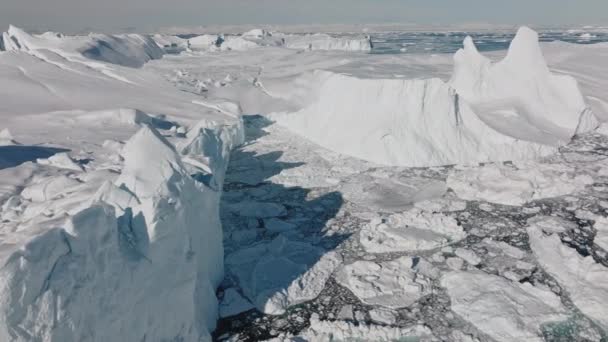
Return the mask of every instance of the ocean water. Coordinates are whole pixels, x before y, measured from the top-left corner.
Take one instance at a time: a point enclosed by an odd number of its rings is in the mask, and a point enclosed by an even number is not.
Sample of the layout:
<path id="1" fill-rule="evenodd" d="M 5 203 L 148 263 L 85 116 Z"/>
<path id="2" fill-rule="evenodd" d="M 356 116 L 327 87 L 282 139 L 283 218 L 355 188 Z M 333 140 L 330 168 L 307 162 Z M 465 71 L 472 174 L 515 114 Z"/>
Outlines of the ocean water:
<path id="1" fill-rule="evenodd" d="M 444 32 L 440 33 L 426 32 L 388 32 L 386 33 L 376 33 L 371 35 L 373 46 L 372 53 L 377 54 L 425 53 L 453 53 L 462 47 L 463 40 L 469 35 L 473 38 L 478 49 L 483 52 L 502 50 L 507 49 L 514 36 L 513 32 Z M 608 32 L 604 31 L 597 32 L 585 31 L 546 31 L 539 33 L 541 42 L 546 42 L 561 41 L 578 44 L 592 44 L 608 42 Z"/>

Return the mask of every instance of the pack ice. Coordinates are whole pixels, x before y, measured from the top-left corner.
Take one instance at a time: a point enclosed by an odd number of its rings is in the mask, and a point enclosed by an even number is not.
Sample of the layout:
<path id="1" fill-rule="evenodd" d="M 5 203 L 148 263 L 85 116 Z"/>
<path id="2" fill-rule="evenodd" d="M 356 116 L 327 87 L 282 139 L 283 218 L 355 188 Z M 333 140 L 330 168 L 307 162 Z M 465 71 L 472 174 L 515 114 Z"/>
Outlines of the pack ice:
<path id="1" fill-rule="evenodd" d="M 493 63 L 478 52 L 471 38 L 465 39 L 464 46 L 454 57 L 454 69 L 452 79 L 447 83 L 439 79 L 365 79 L 324 71 L 314 71 L 295 82 L 294 87 L 306 83 L 314 84 L 307 96 L 312 100 L 299 111 L 274 115 L 277 122 L 329 149 L 348 155 L 382 164 L 418 167 L 454 164 L 475 164 L 480 162 L 531 159 L 550 154 L 569 141 L 574 134 L 594 129 L 598 122 L 587 107 L 576 82 L 572 77 L 552 74 L 546 64 L 538 43 L 538 34 L 525 27 L 520 29 L 512 42 L 506 57 L 498 63 Z"/>
<path id="2" fill-rule="evenodd" d="M 223 249 L 219 210 L 219 199 L 230 150 L 243 139 L 238 107 L 228 103 L 216 103 L 224 112 L 193 103 L 195 97 L 179 91 L 159 77 L 141 67 L 150 60 L 162 56 L 162 51 L 150 38 L 137 35 L 112 36 L 98 35 L 67 37 L 53 33 L 30 35 L 12 26 L 2 39 L 5 52 L 0 52 L 0 124 L 8 129 L 0 129 L 0 190 L 2 242 L 0 248 L 0 341 L 161 341 L 166 340 L 207 341 L 216 323 L 218 307 L 215 290 L 223 278 Z"/>

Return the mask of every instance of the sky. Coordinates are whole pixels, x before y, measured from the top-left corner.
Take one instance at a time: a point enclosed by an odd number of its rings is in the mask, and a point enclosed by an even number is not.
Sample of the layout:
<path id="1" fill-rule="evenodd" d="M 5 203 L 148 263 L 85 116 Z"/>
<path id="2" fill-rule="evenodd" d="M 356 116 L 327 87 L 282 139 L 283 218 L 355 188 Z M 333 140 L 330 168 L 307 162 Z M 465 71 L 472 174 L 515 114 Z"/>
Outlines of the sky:
<path id="1" fill-rule="evenodd" d="M 588 25 L 608 24 L 608 0 L 215 0 L 15 0 L 0 0 L 0 29 L 4 30 L 10 24 L 30 29 L 65 31 L 74 31 L 90 29 L 111 30 L 130 28 L 145 30 L 170 26 L 188 26 L 242 24 L 336 24 L 411 23 L 427 25 L 479 23 L 545 25 Z"/>

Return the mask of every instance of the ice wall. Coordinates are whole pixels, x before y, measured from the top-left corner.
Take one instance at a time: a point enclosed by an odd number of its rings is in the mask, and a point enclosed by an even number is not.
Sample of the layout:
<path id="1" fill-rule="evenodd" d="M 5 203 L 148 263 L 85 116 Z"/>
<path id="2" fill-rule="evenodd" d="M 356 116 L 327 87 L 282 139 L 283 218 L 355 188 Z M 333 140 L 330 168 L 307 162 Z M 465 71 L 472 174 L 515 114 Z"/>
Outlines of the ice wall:
<path id="1" fill-rule="evenodd" d="M 361 79 L 317 70 L 317 79 L 321 80 L 315 101 L 299 112 L 274 116 L 280 125 L 284 125 L 299 134 L 335 151 L 381 164 L 411 166 L 426 166 L 452 164 L 467 164 L 493 160 L 528 159 L 552 153 L 557 145 L 545 145 L 538 142 L 521 140 L 502 134 L 486 124 L 449 85 L 438 79 L 421 80 L 377 79 Z"/>
<path id="2" fill-rule="evenodd" d="M 154 128 L 144 126 L 125 145 L 121 153 L 125 164 L 114 182 L 105 182 L 92 198 L 82 197 L 83 209 L 38 235 L 25 231 L 13 246 L 4 243 L 0 271 L 0 341 L 151 341 L 178 340 L 189 341 L 210 340 L 209 332 L 214 328 L 217 316 L 216 288 L 223 277 L 223 252 L 219 208 L 220 191 L 207 186 L 196 177 L 196 168 L 189 164 L 194 157 L 214 161 L 214 177 L 223 177 L 230 149 L 243 140 L 240 126 L 225 126 L 200 130 L 200 125 L 190 131 L 190 142 L 199 148 L 178 150 Z"/>
<path id="3" fill-rule="evenodd" d="M 382 164 L 420 167 L 451 164 L 475 164 L 480 162 L 531 159 L 550 154 L 569 141 L 573 135 L 595 128 L 597 121 L 586 105 L 574 79 L 568 76 L 552 75 L 542 57 L 536 33 L 526 28 L 521 28 L 513 42 L 505 59 L 495 65 L 477 52 L 470 38 L 465 41 L 465 48 L 456 54 L 454 75 L 449 84 L 438 79 L 415 80 L 395 79 L 364 79 L 321 71 L 301 77 L 295 84 L 308 83 L 316 85 L 308 96 L 313 99 L 298 112 L 275 115 L 276 120 L 281 124 L 327 148 L 356 157 Z"/>

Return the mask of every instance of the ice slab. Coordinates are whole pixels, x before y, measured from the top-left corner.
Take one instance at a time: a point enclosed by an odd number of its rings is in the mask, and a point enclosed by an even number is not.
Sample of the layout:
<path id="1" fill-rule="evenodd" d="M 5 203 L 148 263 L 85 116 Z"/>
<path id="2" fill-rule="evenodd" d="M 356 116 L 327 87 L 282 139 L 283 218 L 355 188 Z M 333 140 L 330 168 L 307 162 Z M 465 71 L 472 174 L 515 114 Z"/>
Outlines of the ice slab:
<path id="1" fill-rule="evenodd" d="M 369 261 L 357 261 L 351 264 L 342 266 L 336 273 L 335 277 L 338 283 L 350 290 L 365 304 L 381 306 L 392 309 L 396 309 L 408 307 L 430 291 L 430 281 L 423 276 L 411 268 L 414 266 L 414 260 L 410 257 L 403 257 L 390 261 L 378 263 Z"/>
<path id="2" fill-rule="evenodd" d="M 460 198 L 468 200 L 485 201 L 500 204 L 518 206 L 534 200 L 562 196 L 574 193 L 593 183 L 593 178 L 587 175 L 577 173 L 572 167 L 558 164 L 523 162 L 512 165 L 490 164 L 482 166 L 457 169 L 449 174 L 447 184 Z"/>
<path id="3" fill-rule="evenodd" d="M 472 272 L 456 271 L 445 274 L 441 279 L 441 285 L 447 289 L 453 311 L 485 333 L 497 341 L 544 341 L 541 332 L 542 324 L 567 320 L 568 317 L 559 297 L 548 289 L 535 287 L 528 283 L 523 284 L 512 282 L 500 277 L 479 272 Z"/>
<path id="4" fill-rule="evenodd" d="M 453 218 L 440 213 L 435 213 L 424 211 L 416 208 L 405 212 L 391 215 L 385 219 L 375 218 L 360 231 L 360 242 L 366 251 L 373 253 L 400 252 L 423 250 L 428 250 L 444 246 L 463 239 L 466 235 L 462 227 L 458 225 L 457 221 Z"/>
<path id="5" fill-rule="evenodd" d="M 265 313 L 274 315 L 281 314 L 290 306 L 302 303 L 316 298 L 333 272 L 341 264 L 341 258 L 339 254 L 333 251 L 329 252 L 304 242 L 291 241 L 281 235 L 269 243 L 261 243 L 252 247 L 239 250 L 227 256 L 226 261 L 229 272 L 235 276 L 243 292 L 259 310 Z"/>
<path id="6" fill-rule="evenodd" d="M 608 268 L 596 262 L 591 256 L 583 257 L 574 249 L 568 247 L 562 243 L 558 234 L 546 229 L 545 226 L 555 226 L 562 229 L 568 229 L 567 226 L 560 225 L 558 221 L 553 220 L 548 222 L 544 218 L 532 219 L 527 228 L 531 248 L 539 263 L 568 293 L 572 301 L 580 311 L 601 326 L 603 330 L 608 330 L 608 309 L 604 303 L 608 303 Z"/>

